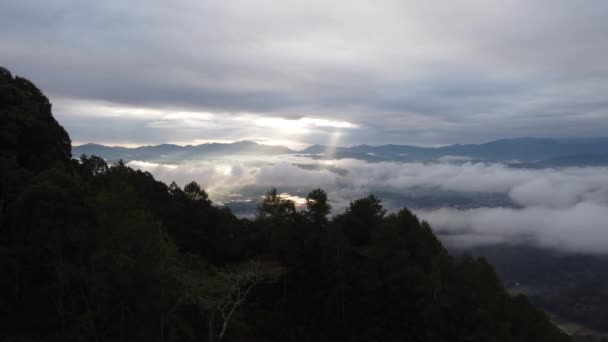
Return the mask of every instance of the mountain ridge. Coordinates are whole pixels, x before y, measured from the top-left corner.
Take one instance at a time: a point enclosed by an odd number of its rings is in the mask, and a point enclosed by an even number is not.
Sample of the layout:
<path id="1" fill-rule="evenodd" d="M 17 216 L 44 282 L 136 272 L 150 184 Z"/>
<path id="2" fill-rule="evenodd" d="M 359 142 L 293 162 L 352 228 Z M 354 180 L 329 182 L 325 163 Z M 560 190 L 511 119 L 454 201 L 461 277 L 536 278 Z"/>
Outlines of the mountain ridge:
<path id="1" fill-rule="evenodd" d="M 149 145 L 131 148 L 90 143 L 72 147 L 76 157 L 81 154 L 98 155 L 109 160 L 128 160 L 139 159 L 143 160 L 174 159 L 179 158 L 186 159 L 235 155 L 273 155 L 294 154 L 315 155 L 315 159 L 336 159 L 351 158 L 369 161 L 429 161 L 448 156 L 468 157 L 473 160 L 488 161 L 535 163 L 572 156 L 587 156 L 577 161 L 583 164 L 598 165 L 598 159 L 603 161 L 608 153 L 608 138 L 580 139 L 567 139 L 524 137 L 523 138 L 501 139 L 478 144 L 456 144 L 437 147 L 425 147 L 410 145 L 387 144 L 374 146 L 365 144 L 346 147 L 315 144 L 301 150 L 296 150 L 283 146 L 262 144 L 247 140 L 230 143 L 210 143 L 183 146 L 172 144 Z"/>

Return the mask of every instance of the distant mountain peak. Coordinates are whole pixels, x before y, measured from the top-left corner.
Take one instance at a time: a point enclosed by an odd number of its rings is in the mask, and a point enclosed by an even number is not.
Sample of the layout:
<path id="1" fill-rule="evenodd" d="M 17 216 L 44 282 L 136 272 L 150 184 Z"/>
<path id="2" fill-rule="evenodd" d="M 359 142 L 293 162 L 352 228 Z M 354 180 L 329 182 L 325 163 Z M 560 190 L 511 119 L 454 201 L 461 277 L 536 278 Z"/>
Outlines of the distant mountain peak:
<path id="1" fill-rule="evenodd" d="M 242 141 L 237 141 L 230 144 L 231 145 L 249 145 L 256 146 L 261 145 L 263 144 L 259 144 L 253 141 L 247 140 L 240 140 Z M 266 146 L 273 146 L 271 145 L 263 145 Z"/>

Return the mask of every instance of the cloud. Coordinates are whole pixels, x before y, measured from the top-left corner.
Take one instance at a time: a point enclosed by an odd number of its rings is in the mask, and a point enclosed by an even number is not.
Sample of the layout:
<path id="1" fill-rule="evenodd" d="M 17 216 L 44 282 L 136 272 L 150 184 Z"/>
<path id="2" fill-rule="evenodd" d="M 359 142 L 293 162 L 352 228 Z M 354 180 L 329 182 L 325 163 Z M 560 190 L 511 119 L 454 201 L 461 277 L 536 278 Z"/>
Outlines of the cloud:
<path id="1" fill-rule="evenodd" d="M 573 168 L 565 170 L 542 172 L 541 176 L 531 179 L 525 183 L 514 186 L 509 193 L 510 197 L 517 203 L 523 206 L 541 206 L 558 209 L 572 206 L 580 202 L 589 201 L 606 204 L 608 201 L 608 174 L 606 169 L 596 169 L 588 168 L 580 169 Z"/>
<path id="2" fill-rule="evenodd" d="M 524 243 L 570 251 L 590 253 L 608 253 L 608 169 L 601 167 L 550 169 L 532 169 L 510 168 L 501 164 L 477 163 L 398 163 L 394 162 L 376 163 L 345 159 L 341 160 L 316 161 L 306 157 L 291 156 L 271 157 L 227 157 L 214 160 L 189 161 L 178 165 L 167 165 L 133 161 L 128 165 L 149 171 L 159 179 L 168 182 L 175 180 L 181 185 L 193 179 L 200 183 L 209 191 L 213 200 L 257 200 L 273 185 L 286 195 L 301 198 L 310 190 L 320 187 L 326 190 L 336 213 L 342 211 L 350 201 L 374 193 L 385 197 L 385 205 L 391 210 L 397 210 L 406 203 L 413 203 L 415 212 L 430 222 L 448 245 L 461 246 L 498 243 Z M 456 196 L 469 199 L 466 209 L 458 209 L 455 205 L 437 208 L 437 204 L 448 203 Z M 507 201 L 495 203 L 487 199 L 492 195 L 503 196 Z M 335 168 L 349 172 L 334 172 Z M 428 208 L 416 203 L 427 203 Z M 431 201 L 421 201 L 430 196 Z"/>
<path id="3" fill-rule="evenodd" d="M 326 143 L 334 130 L 343 130 L 341 145 L 390 143 L 435 144 L 488 141 L 496 137 L 527 136 L 576 136 L 603 135 L 608 129 L 607 82 L 608 24 L 608 2 L 595 0 L 578 3 L 562 0 L 462 1 L 451 3 L 428 1 L 285 1 L 218 1 L 178 0 L 170 3 L 158 0 L 125 2 L 116 0 L 83 3 L 75 0 L 48 0 L 42 7 L 37 0 L 5 1 L 0 4 L 0 59 L 4 66 L 35 81 L 53 100 L 86 101 L 90 106 L 74 112 L 63 106 L 55 106 L 55 113 L 77 141 L 119 141 L 136 144 L 237 137 L 238 125 L 226 118 L 219 127 L 195 126 L 204 121 L 178 115 L 158 122 L 153 110 L 177 112 L 211 113 L 217 117 L 239 116 L 243 113 L 297 123 L 307 117 L 329 125 L 312 125 L 310 132 L 292 138 L 299 144 Z M 89 135 L 107 114 L 98 102 L 127 109 L 112 120 L 117 131 L 128 130 L 138 133 L 120 138 L 110 129 Z M 271 126 L 246 128 L 247 137 L 258 140 L 278 133 Z M 148 113 L 135 119 L 129 113 Z M 350 131 L 345 123 L 358 127 Z"/>
<path id="4" fill-rule="evenodd" d="M 430 222 L 440 234 L 447 236 L 447 242 L 451 242 L 460 247 L 481 244 L 508 243 L 527 243 L 571 252 L 608 254 L 608 229 L 606 224 L 608 217 L 608 206 L 592 202 L 580 202 L 570 207 L 557 209 L 539 206 L 527 207 L 521 209 L 507 208 L 482 208 L 466 210 L 443 209 L 428 211 L 416 211 L 420 216 Z"/>
<path id="5" fill-rule="evenodd" d="M 335 187 L 338 175 L 327 170 L 306 170 L 289 163 L 281 162 L 274 165 L 261 168 L 255 179 L 258 185 L 293 187 L 304 187 L 308 188 L 315 187 Z"/>
<path id="6" fill-rule="evenodd" d="M 247 184 L 250 184 L 256 180 L 250 172 L 246 172 L 243 166 L 235 162 L 207 161 L 190 162 L 185 164 L 174 165 L 154 163 L 139 161 L 130 161 L 128 165 L 136 169 L 140 169 L 151 173 L 158 179 L 168 184 L 174 181 L 179 185 L 183 186 L 191 181 L 196 181 L 209 192 L 212 197 L 223 199 L 225 197 L 229 197 L 241 187 Z"/>
<path id="7" fill-rule="evenodd" d="M 266 144 L 287 146 L 298 149 L 309 147 L 298 140 L 302 136 L 327 138 L 325 134 L 331 137 L 340 136 L 340 132 L 356 130 L 357 126 L 346 121 L 336 121 L 305 116 L 298 119 L 287 119 L 251 113 L 217 113 L 179 109 L 166 109 L 131 107 L 102 102 L 61 99 L 54 104 L 56 111 L 63 114 L 57 115 L 59 121 L 64 122 L 67 130 L 77 134 L 71 134 L 72 140 L 78 144 L 92 141 L 110 145 L 152 145 L 159 141 L 185 145 L 206 142 L 232 142 L 246 140 L 254 140 Z"/>

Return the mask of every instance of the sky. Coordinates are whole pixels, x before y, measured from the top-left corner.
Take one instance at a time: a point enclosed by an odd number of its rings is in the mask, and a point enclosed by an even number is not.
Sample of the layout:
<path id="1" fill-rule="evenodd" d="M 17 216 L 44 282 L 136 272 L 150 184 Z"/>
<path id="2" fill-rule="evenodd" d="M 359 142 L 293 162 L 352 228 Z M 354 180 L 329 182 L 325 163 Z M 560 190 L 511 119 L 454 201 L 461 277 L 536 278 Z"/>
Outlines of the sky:
<path id="1" fill-rule="evenodd" d="M 35 82 L 51 98 L 54 114 L 76 144 L 90 142 L 131 146 L 166 143 L 190 144 L 247 140 L 298 148 L 313 144 L 343 145 L 395 143 L 434 146 L 455 143 L 472 143 L 523 136 L 550 137 L 576 137 L 605 136 L 608 131 L 608 2 L 604 0 L 569 1 L 561 0 L 368 1 L 356 0 L 343 1 L 151 0 L 114 1 L 48 0 L 0 0 L 0 65 Z"/>

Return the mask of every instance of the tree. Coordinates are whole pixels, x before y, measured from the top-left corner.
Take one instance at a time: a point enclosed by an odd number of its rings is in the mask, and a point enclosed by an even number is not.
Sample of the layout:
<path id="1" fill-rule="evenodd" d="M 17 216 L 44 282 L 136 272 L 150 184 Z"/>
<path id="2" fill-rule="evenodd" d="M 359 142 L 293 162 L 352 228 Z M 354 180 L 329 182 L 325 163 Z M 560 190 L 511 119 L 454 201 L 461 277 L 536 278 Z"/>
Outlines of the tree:
<path id="1" fill-rule="evenodd" d="M 342 228 L 346 236 L 356 245 L 361 245 L 369 242 L 371 237 L 371 232 L 373 228 L 381 222 L 386 212 L 382 205 L 380 200 L 375 195 L 371 195 L 351 202 L 345 213 L 337 220 L 341 222 Z"/>
<path id="2" fill-rule="evenodd" d="M 183 190 L 178 186 L 174 180 L 173 182 L 171 182 L 168 188 L 169 193 L 172 195 L 182 194 L 183 192 Z"/>
<path id="3" fill-rule="evenodd" d="M 83 169 L 87 171 L 89 175 L 98 176 L 106 173 L 109 171 L 109 167 L 103 158 L 96 156 L 86 157 L 88 155 L 84 154 L 80 156 L 80 162 Z"/>
<path id="4" fill-rule="evenodd" d="M 209 342 L 220 342 L 224 337 L 236 311 L 244 304 L 253 288 L 259 284 L 275 282 L 282 272 L 281 268 L 271 263 L 265 263 L 259 260 L 252 260 L 233 267 L 226 267 L 220 270 L 210 268 L 200 264 L 196 267 L 199 271 L 185 271 L 182 277 L 182 282 L 187 290 L 184 297 L 180 299 L 180 304 L 194 304 L 198 306 L 203 316 L 207 321 Z M 219 323 L 219 331 L 215 332 L 215 325 Z"/>
<path id="5" fill-rule="evenodd" d="M 294 202 L 290 200 L 284 199 L 279 195 L 276 188 L 272 188 L 271 190 L 267 192 L 264 199 L 260 205 L 258 205 L 258 219 L 270 219 L 277 222 L 283 222 L 296 212 L 295 206 Z"/>
<path id="6" fill-rule="evenodd" d="M 327 223 L 327 217 L 331 210 L 331 206 L 328 201 L 327 194 L 324 190 L 320 189 L 313 190 L 307 195 L 306 200 L 307 214 L 309 218 L 313 223 L 318 224 Z"/>
<path id="7" fill-rule="evenodd" d="M 206 203 L 210 203 L 207 192 L 203 189 L 200 186 L 197 182 L 193 181 L 184 186 L 184 193 L 193 200 L 197 201 L 201 201 Z"/>

